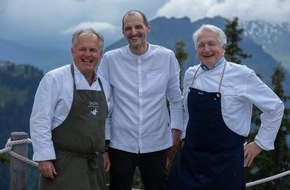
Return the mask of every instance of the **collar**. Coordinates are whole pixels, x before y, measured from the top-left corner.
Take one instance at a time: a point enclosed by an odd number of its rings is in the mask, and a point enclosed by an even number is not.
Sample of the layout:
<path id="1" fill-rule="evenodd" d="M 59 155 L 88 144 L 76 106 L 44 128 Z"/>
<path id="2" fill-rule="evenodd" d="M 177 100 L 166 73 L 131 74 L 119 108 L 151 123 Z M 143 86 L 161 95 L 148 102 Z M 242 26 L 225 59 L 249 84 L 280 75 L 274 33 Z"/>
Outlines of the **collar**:
<path id="1" fill-rule="evenodd" d="M 80 71 L 75 64 L 74 62 L 73 64 L 75 72 L 76 73 L 80 75 L 84 75 L 82 76 L 87 80 L 88 80 L 86 76 L 81 72 Z M 94 70 L 92 78 L 92 83 L 95 82 L 98 78 L 95 70 Z"/>
<path id="2" fill-rule="evenodd" d="M 215 68 L 219 65 L 224 62 L 225 58 L 223 57 L 216 63 L 215 63 L 212 69 L 210 69 L 205 65 L 202 63 L 201 64 L 201 68 L 206 71 L 211 70 Z"/>

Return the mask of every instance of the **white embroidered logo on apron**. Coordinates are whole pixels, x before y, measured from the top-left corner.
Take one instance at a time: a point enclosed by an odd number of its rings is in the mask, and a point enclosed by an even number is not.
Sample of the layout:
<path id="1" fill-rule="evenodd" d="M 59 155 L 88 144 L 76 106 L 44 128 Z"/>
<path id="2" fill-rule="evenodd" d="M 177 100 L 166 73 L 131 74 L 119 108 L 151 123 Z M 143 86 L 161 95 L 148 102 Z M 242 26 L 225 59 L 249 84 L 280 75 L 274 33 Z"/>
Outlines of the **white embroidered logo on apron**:
<path id="1" fill-rule="evenodd" d="M 89 101 L 88 106 L 88 107 L 93 109 L 93 110 L 89 112 L 93 115 L 96 115 L 98 113 L 98 109 L 99 107 L 98 102 L 93 101 Z"/>
<path id="2" fill-rule="evenodd" d="M 96 108 L 92 111 L 91 110 L 91 114 L 96 115 L 97 111 L 98 112 Z"/>

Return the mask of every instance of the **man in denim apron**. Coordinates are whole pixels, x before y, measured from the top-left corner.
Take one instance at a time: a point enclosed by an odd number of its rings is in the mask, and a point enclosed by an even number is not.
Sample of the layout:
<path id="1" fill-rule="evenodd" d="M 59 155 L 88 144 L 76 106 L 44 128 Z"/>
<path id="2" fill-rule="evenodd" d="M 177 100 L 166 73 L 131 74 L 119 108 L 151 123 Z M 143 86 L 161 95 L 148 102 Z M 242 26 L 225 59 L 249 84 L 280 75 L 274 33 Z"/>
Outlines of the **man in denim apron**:
<path id="1" fill-rule="evenodd" d="M 204 25 L 193 34 L 196 50 L 201 63 L 188 69 L 185 74 L 184 81 L 184 102 L 186 133 L 184 141 L 184 145 L 168 177 L 167 190 L 241 190 L 243 186 L 244 167 L 248 167 L 252 164 L 253 160 L 262 150 L 273 150 L 275 138 L 280 126 L 284 109 L 284 104 L 274 92 L 256 76 L 254 71 L 245 66 L 229 62 L 224 57 L 224 52 L 227 41 L 224 32 L 218 27 L 211 25 Z M 252 104 L 255 104 L 263 112 L 261 116 L 261 125 L 258 133 L 253 142 L 246 144 L 246 138 L 250 131 L 252 111 Z"/>

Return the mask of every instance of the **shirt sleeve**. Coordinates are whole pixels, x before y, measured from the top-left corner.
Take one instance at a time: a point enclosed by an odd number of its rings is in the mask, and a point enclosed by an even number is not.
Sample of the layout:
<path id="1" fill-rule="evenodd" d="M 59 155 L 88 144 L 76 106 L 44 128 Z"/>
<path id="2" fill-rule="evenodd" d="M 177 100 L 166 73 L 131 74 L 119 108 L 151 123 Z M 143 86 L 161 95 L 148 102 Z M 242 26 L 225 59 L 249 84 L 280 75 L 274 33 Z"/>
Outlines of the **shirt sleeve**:
<path id="1" fill-rule="evenodd" d="M 111 136 L 111 117 L 114 103 L 113 101 L 113 97 L 112 88 L 110 84 L 109 71 L 109 63 L 108 63 L 106 54 L 105 53 L 99 65 L 97 70 L 97 74 L 105 84 L 107 93 L 105 91 L 106 95 L 108 104 L 109 112 L 106 120 L 105 127 L 105 138 L 106 140 L 110 140 Z"/>
<path id="2" fill-rule="evenodd" d="M 276 94 L 263 82 L 259 79 L 253 71 L 249 75 L 246 86 L 246 96 L 252 101 L 254 105 L 258 107 L 262 112 L 260 119 L 261 119 L 261 124 L 255 139 L 256 144 L 261 148 L 265 150 L 274 150 L 274 142 L 277 134 L 280 127 L 284 111 L 284 104 Z"/>
<path id="3" fill-rule="evenodd" d="M 105 126 L 105 138 L 106 140 L 110 140 L 111 128 L 111 118 L 113 106 L 114 105 L 113 98 L 112 89 L 110 83 L 106 80 L 101 75 L 99 76 L 101 80 L 103 85 L 104 91 L 105 94 L 108 107 L 108 115 L 106 119 Z"/>
<path id="4" fill-rule="evenodd" d="M 172 129 L 177 129 L 182 131 L 183 127 L 183 100 L 180 89 L 180 78 L 179 80 L 180 72 L 180 67 L 178 62 L 173 52 L 171 52 L 170 63 L 170 76 L 167 87 L 167 95 L 170 105 L 171 126 Z"/>
<path id="5" fill-rule="evenodd" d="M 35 96 L 34 102 L 30 119 L 30 131 L 32 142 L 34 152 L 33 156 L 33 160 L 38 161 L 47 160 L 51 160 L 56 158 L 52 140 L 51 139 L 52 136 L 51 131 L 52 121 L 54 113 L 54 109 L 57 103 L 57 99 L 60 87 L 58 83 L 61 83 L 48 73 L 41 80 L 37 90 Z"/>
<path id="6" fill-rule="evenodd" d="M 190 76 L 188 73 L 189 73 L 189 68 L 185 73 L 183 81 L 183 99 L 184 97 L 183 104 L 183 126 L 181 138 L 184 139 L 185 137 L 187 126 L 187 125 L 189 118 L 187 103 L 188 91 L 188 90 L 190 86 L 191 77 Z"/>

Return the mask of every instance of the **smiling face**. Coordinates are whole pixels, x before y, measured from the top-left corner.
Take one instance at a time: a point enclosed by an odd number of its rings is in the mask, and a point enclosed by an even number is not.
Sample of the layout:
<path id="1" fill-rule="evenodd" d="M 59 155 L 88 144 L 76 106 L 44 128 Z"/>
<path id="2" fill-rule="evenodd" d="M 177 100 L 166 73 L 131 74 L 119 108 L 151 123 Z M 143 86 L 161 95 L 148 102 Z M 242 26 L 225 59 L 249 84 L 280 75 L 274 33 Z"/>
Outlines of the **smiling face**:
<path id="1" fill-rule="evenodd" d="M 95 34 L 91 33 L 81 33 L 75 40 L 71 49 L 72 56 L 75 64 L 79 71 L 87 77 L 92 77 L 94 73 L 95 68 L 100 59 L 102 55 L 102 49 L 100 45 L 100 40 Z"/>
<path id="2" fill-rule="evenodd" d="M 204 29 L 197 37 L 197 53 L 198 57 L 203 64 L 209 68 L 212 68 L 214 65 L 216 63 L 221 59 L 225 51 L 225 45 L 222 45 L 218 40 L 218 36 L 215 32 L 208 30 Z"/>
<path id="3" fill-rule="evenodd" d="M 139 55 L 144 54 L 147 50 L 147 36 L 150 31 L 150 25 L 145 25 L 144 20 L 142 16 L 139 12 L 134 12 L 125 16 L 123 20 L 123 34 L 124 36 L 127 40 L 129 44 L 130 50 L 135 54 Z"/>

